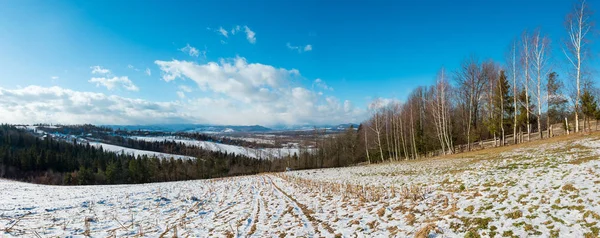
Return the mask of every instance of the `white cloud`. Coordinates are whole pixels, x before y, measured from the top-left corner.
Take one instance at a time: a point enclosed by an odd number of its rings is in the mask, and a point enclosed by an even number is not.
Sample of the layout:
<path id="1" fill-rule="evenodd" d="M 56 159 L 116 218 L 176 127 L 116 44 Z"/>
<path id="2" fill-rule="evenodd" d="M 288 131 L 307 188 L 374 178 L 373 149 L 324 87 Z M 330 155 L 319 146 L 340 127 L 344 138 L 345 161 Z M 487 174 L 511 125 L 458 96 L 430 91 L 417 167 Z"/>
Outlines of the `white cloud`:
<path id="1" fill-rule="evenodd" d="M 295 46 L 288 42 L 287 44 L 286 42 L 286 47 L 291 50 L 298 51 L 298 53 L 306 52 L 308 51 L 312 51 L 312 45 L 310 45 L 310 44 L 303 47 L 301 46 Z"/>
<path id="2" fill-rule="evenodd" d="M 255 32 L 251 30 L 248 26 L 244 26 L 245 31 L 246 33 L 246 37 L 248 41 L 252 44 L 254 44 L 256 41 Z"/>
<path id="3" fill-rule="evenodd" d="M 180 85 L 179 88 L 181 91 L 189 93 L 192 92 L 192 88 L 191 88 L 188 86 L 184 85 Z"/>
<path id="4" fill-rule="evenodd" d="M 247 62 L 245 58 L 238 57 L 231 59 L 222 59 L 215 62 L 201 63 L 175 60 L 154 62 L 159 66 L 164 81 L 191 80 L 196 84 L 197 88 L 181 85 L 170 93 L 175 93 L 173 101 L 159 102 L 100 93 L 76 91 L 59 87 L 50 87 L 30 86 L 23 88 L 10 89 L 0 88 L 0 116 L 0 123 L 54 123 L 77 124 L 87 123 L 100 124 L 137 124 L 182 123 L 223 124 L 250 125 L 258 124 L 267 126 L 281 124 L 330 124 L 362 121 L 366 115 L 365 110 L 357 109 L 349 102 L 302 86 L 301 82 L 306 82 L 297 69 L 280 68 L 264 64 Z M 110 89 L 139 90 L 126 76 L 94 76 L 89 82 Z"/>
<path id="5" fill-rule="evenodd" d="M 236 25 L 229 31 L 224 28 L 221 25 L 216 31 L 218 34 L 223 36 L 228 39 L 230 33 L 232 36 L 242 31 L 242 27 L 245 32 L 246 38 L 251 44 L 255 44 L 256 42 L 256 33 L 249 28 L 249 27 L 245 25 L 245 26 L 241 27 L 240 25 Z M 221 44 L 225 44 L 228 43 L 224 40 L 220 40 Z"/>
<path id="6" fill-rule="evenodd" d="M 300 53 L 300 47 L 296 46 L 293 46 L 288 42 L 286 45 L 288 49 L 294 50 L 298 50 Z"/>
<path id="7" fill-rule="evenodd" d="M 137 71 L 139 71 L 139 69 L 134 67 L 133 65 L 129 64 L 127 67 L 130 69 Z"/>
<path id="8" fill-rule="evenodd" d="M 191 123 L 248 125 L 259 124 L 268 126 L 278 124 L 323 124 L 361 121 L 365 115 L 364 111 L 354 108 L 346 101 L 342 106 L 335 97 L 322 97 L 307 89 L 300 87 L 281 89 L 281 93 L 285 95 L 270 103 L 263 103 L 243 104 L 226 96 L 209 98 L 205 97 L 167 102 L 156 102 L 139 99 L 122 97 L 100 93 L 76 91 L 59 87 L 28 86 L 24 88 L 10 89 L 0 88 L 0 116 L 0 123 L 22 124 L 47 123 L 80 124 L 86 123 L 99 124 L 146 124 L 169 123 Z M 176 93 L 182 99 L 185 95 L 181 90 Z"/>
<path id="9" fill-rule="evenodd" d="M 94 66 L 90 67 L 92 70 L 91 74 L 96 74 L 105 75 L 110 73 L 110 70 L 102 68 L 101 66 Z"/>
<path id="10" fill-rule="evenodd" d="M 151 70 L 148 68 L 146 68 L 145 73 L 146 75 L 151 76 Z"/>
<path id="11" fill-rule="evenodd" d="M 325 123 L 352 122 L 362 120 L 363 111 L 354 109 L 350 103 L 342 103 L 334 97 L 324 95 L 295 84 L 301 76 L 298 70 L 279 68 L 258 63 L 248 63 L 245 58 L 238 57 L 233 59 L 223 59 L 218 62 L 209 62 L 205 64 L 200 64 L 193 62 L 173 60 L 169 61 L 155 61 L 163 74 L 163 80 L 168 81 L 179 79 L 190 79 L 197 83 L 199 89 L 209 95 L 214 95 L 213 98 L 207 98 L 190 100 L 190 104 L 201 104 L 201 106 L 193 106 L 188 109 L 190 113 L 196 111 L 209 121 L 214 123 L 231 124 L 260 124 L 267 125 L 280 124 Z M 184 91 L 180 85 L 180 92 Z"/>
<path id="12" fill-rule="evenodd" d="M 50 77 L 52 80 L 56 80 L 60 78 L 57 76 L 52 76 Z"/>
<path id="13" fill-rule="evenodd" d="M 227 38 L 228 36 L 228 31 L 223 28 L 224 27 L 219 27 L 219 29 L 217 31 L 222 35 Z"/>
<path id="14" fill-rule="evenodd" d="M 386 107 L 387 106 L 393 103 L 401 103 L 401 101 L 397 99 L 393 98 L 375 98 L 375 99 L 371 101 L 368 105 L 368 109 L 371 110 L 375 110 Z"/>
<path id="15" fill-rule="evenodd" d="M 324 81 L 319 78 L 318 78 L 314 81 L 313 86 L 317 86 L 319 88 L 326 90 L 333 91 L 333 88 L 327 85 Z"/>
<path id="16" fill-rule="evenodd" d="M 350 102 L 352 101 L 346 100 L 344 102 L 344 112 L 348 113 L 351 112 L 351 111 L 353 107 L 352 103 Z"/>
<path id="17" fill-rule="evenodd" d="M 112 90 L 116 88 L 117 87 L 121 86 L 127 90 L 132 91 L 139 91 L 139 89 L 136 85 L 135 86 L 131 80 L 129 80 L 127 76 L 118 77 L 114 76 L 116 77 L 108 78 L 104 77 L 98 78 L 92 78 L 87 82 L 94 83 L 95 83 L 97 87 L 99 86 L 103 86 L 107 88 L 108 90 Z"/>
<path id="18" fill-rule="evenodd" d="M 193 62 L 173 60 L 174 61 L 154 61 L 163 72 L 163 80 L 167 81 L 171 81 L 177 78 L 189 78 L 195 81 L 202 90 L 209 90 L 219 93 L 223 93 L 241 101 L 249 102 L 260 101 L 268 101 L 276 93 L 272 90 L 280 87 L 289 82 L 291 78 L 299 76 L 298 70 L 294 69 L 289 70 L 285 69 L 278 69 L 269 65 L 247 63 L 245 58 L 236 57 L 238 58 L 216 62 L 211 62 L 199 65 Z"/>
<path id="19" fill-rule="evenodd" d="M 231 34 L 234 35 L 242 29 L 239 27 L 241 26 L 237 25 L 233 28 L 232 27 Z"/>
<path id="20" fill-rule="evenodd" d="M 204 56 L 202 57 L 206 57 L 206 50 L 202 51 L 200 51 L 196 48 L 191 46 L 188 44 L 186 46 L 180 49 L 179 50 L 190 55 L 190 56 L 197 57 L 201 54 Z"/>
<path id="21" fill-rule="evenodd" d="M 91 74 L 99 74 L 106 75 L 103 77 L 93 77 L 87 82 L 91 83 L 95 83 L 97 87 L 102 86 L 106 87 L 108 90 L 112 90 L 118 87 L 122 87 L 129 91 L 139 91 L 139 89 L 127 76 L 123 76 L 119 77 L 117 76 L 111 75 L 110 70 L 103 68 L 99 66 L 93 66 Z M 128 65 L 128 68 L 135 69 L 132 65 Z"/>
<path id="22" fill-rule="evenodd" d="M 0 101 L 0 123 L 53 123 L 76 124 L 90 123 L 97 124 L 139 124 L 162 123 L 189 123 L 193 117 L 177 110 L 181 105 L 176 102 L 154 102 L 138 99 L 127 98 L 99 93 L 75 91 L 58 87 L 29 86 L 21 89 L 10 89 L 0 88 L 0 95 L 4 99 Z M 194 121 L 202 122 L 200 118 Z"/>

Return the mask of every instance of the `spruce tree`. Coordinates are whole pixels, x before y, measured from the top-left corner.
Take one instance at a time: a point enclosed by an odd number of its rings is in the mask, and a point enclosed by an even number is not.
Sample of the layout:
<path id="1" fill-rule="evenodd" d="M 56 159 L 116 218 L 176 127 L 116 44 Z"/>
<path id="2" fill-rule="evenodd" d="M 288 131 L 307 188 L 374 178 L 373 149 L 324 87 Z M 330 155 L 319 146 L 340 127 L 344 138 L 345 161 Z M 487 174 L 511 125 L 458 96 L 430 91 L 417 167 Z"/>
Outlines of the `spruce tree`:
<path id="1" fill-rule="evenodd" d="M 581 111 L 584 117 L 584 130 L 586 129 L 586 125 L 587 125 L 587 129 L 591 129 L 589 124 L 590 118 L 594 118 L 596 117 L 597 109 L 597 103 L 595 98 L 590 91 L 590 89 L 585 88 L 582 95 L 581 96 Z"/>

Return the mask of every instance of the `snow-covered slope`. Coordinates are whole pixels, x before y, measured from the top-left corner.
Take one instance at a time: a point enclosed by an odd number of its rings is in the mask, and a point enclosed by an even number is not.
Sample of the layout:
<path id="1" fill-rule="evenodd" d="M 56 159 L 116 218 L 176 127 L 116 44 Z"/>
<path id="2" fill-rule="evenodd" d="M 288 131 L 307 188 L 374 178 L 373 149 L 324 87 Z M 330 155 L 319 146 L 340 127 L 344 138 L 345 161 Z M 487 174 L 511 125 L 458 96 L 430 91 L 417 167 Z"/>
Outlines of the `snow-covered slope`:
<path id="1" fill-rule="evenodd" d="M 87 142 L 92 146 L 98 148 L 103 147 L 101 148 L 105 151 L 127 154 L 137 156 L 141 156 L 145 155 L 149 157 L 155 157 L 163 159 L 173 158 L 176 159 L 185 159 L 183 160 L 191 159 L 195 159 L 194 157 L 181 155 L 172 154 L 150 151 L 134 149 L 120 146 L 103 143 L 97 142 Z"/>
<path id="2" fill-rule="evenodd" d="M 248 148 L 240 146 L 230 145 L 206 141 L 201 141 L 188 139 L 184 139 L 173 137 L 140 137 L 136 136 L 131 138 L 133 139 L 147 141 L 173 141 L 178 143 L 182 143 L 186 145 L 199 147 L 207 150 L 214 151 L 218 151 L 230 153 L 234 153 L 240 155 L 244 155 L 253 158 L 277 158 L 284 157 L 288 155 L 292 155 L 295 153 L 299 153 L 299 148 L 264 148 L 258 149 Z"/>

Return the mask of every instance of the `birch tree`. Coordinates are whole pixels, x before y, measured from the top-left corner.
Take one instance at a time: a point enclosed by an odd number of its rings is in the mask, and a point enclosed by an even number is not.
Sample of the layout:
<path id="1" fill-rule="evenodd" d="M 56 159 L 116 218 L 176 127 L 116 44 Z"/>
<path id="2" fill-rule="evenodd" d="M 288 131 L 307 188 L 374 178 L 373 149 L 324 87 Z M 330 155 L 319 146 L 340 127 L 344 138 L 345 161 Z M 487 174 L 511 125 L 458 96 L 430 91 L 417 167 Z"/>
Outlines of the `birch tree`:
<path id="1" fill-rule="evenodd" d="M 523 102 L 525 106 L 526 119 L 527 135 L 527 140 L 530 141 L 531 128 L 530 117 L 530 96 L 529 89 L 530 79 L 529 68 L 531 57 L 531 53 L 530 42 L 531 40 L 527 32 L 528 31 L 524 31 L 522 37 L 522 44 L 521 61 L 523 65 L 524 74 L 523 83 L 524 88 L 523 88 L 525 96 L 525 102 Z"/>
<path id="2" fill-rule="evenodd" d="M 513 84 L 513 107 L 515 110 L 513 116 L 513 143 L 517 145 L 517 128 L 518 126 L 517 119 L 518 121 L 516 107 L 517 109 L 517 96 L 518 98 L 517 91 L 517 41 L 515 40 L 512 45 L 511 50 L 510 58 L 509 62 L 510 62 L 509 66 L 511 71 Z"/>
<path id="3" fill-rule="evenodd" d="M 542 106 L 542 99 L 543 95 L 541 91 L 543 78 L 548 72 L 547 67 L 548 58 L 547 53 L 549 51 L 550 43 L 548 37 L 542 35 L 539 30 L 533 34 L 532 39 L 531 45 L 532 67 L 536 77 L 537 91 L 535 95 L 537 99 L 537 122 L 539 135 L 542 140 L 543 136 L 541 124 Z"/>
<path id="4" fill-rule="evenodd" d="M 446 73 L 443 67 L 438 74 L 435 85 L 431 86 L 429 94 L 430 94 L 430 98 L 428 99 L 428 103 L 429 111 L 433 119 L 434 124 L 437 138 L 438 138 L 441 150 L 443 154 L 448 154 L 452 153 L 452 146 L 450 141 L 448 121 L 449 123 L 448 112 L 448 97 L 447 97 L 449 85 L 446 79 Z"/>
<path id="5" fill-rule="evenodd" d="M 579 117 L 581 93 L 581 86 L 580 86 L 582 75 L 582 69 L 585 58 L 587 54 L 589 39 L 589 34 L 592 30 L 593 24 L 594 24 L 591 18 L 592 14 L 585 0 L 581 0 L 575 5 L 573 10 L 566 18 L 565 25 L 568 37 L 565 43 L 565 48 L 563 48 L 563 52 L 573 67 L 576 86 L 576 98 L 573 100 L 575 105 L 575 132 L 579 132 Z"/>
<path id="6" fill-rule="evenodd" d="M 382 144 L 381 138 L 383 123 L 383 114 L 380 109 L 382 108 L 382 104 L 381 99 L 377 99 L 370 105 L 375 112 L 373 116 L 372 121 L 370 124 L 370 129 L 376 134 L 377 140 L 377 144 L 379 149 L 381 161 L 383 162 L 384 160 Z"/>

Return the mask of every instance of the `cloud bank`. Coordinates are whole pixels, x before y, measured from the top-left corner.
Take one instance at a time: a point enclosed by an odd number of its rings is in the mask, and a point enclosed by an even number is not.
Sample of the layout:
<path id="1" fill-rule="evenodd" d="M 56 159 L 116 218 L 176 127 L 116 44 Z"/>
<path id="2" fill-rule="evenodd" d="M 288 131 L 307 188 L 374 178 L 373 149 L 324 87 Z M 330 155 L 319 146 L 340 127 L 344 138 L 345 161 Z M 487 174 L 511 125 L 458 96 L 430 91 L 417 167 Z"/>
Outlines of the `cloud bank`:
<path id="1" fill-rule="evenodd" d="M 177 95 L 177 100 L 160 102 L 136 98 L 131 98 L 101 93 L 77 91 L 56 86 L 52 87 L 30 86 L 23 88 L 12 89 L 0 88 L 0 123 L 52 123 L 75 124 L 85 123 L 102 124 L 146 124 L 169 123 L 193 123 L 231 125 L 251 125 L 258 124 L 267 126 L 286 124 L 331 124 L 357 122 L 364 119 L 365 110 L 354 108 L 351 102 L 317 92 L 302 86 L 302 82 L 306 81 L 297 69 L 286 69 L 258 63 L 250 63 L 244 58 L 239 57 L 215 62 L 201 63 L 177 60 L 163 61 L 158 60 L 154 62 L 159 68 L 163 83 L 174 83 L 178 86 L 176 91 L 171 92 Z M 136 86 L 127 84 L 127 77 L 106 76 L 92 78 L 90 82 L 112 89 L 118 87 L 123 87 L 128 90 L 137 90 Z M 91 67 L 95 74 L 110 74 L 108 69 Z M 179 83 L 184 80 L 194 82 L 196 87 L 190 87 Z M 323 80 L 317 80 L 324 85 Z"/>

